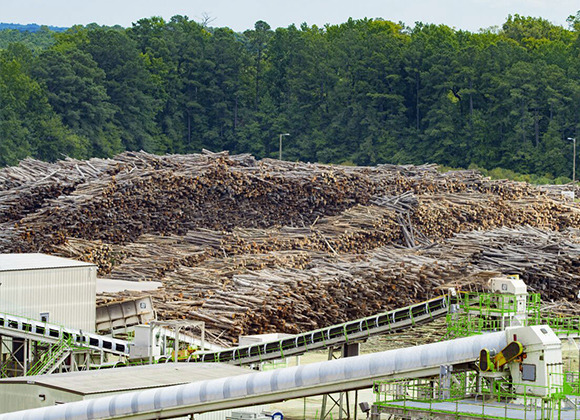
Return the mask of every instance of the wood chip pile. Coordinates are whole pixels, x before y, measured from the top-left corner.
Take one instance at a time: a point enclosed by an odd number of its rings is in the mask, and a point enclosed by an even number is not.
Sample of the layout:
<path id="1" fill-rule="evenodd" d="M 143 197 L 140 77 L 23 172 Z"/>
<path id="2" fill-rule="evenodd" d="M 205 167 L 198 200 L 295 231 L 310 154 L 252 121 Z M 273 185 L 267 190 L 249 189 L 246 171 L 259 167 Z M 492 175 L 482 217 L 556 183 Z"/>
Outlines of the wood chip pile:
<path id="1" fill-rule="evenodd" d="M 132 281 L 160 281 L 164 286 L 152 294 L 161 319 L 185 318 L 205 321 L 212 340 L 226 344 L 236 342 L 238 335 L 278 331 L 292 333 L 333 324 L 435 296 L 447 285 L 476 288 L 497 272 L 520 273 L 533 289 L 542 291 L 546 299 L 572 299 L 577 293 L 580 258 L 580 210 L 576 205 L 523 183 L 488 180 L 475 171 L 438 172 L 434 165 L 408 166 L 347 167 L 253 159 L 251 155 L 206 154 L 158 156 L 129 152 L 111 159 L 65 160 L 54 164 L 25 159 L 19 166 L 0 170 L 0 248 L 4 252 L 45 252 L 97 263 L 101 276 Z M 99 302 L 105 302 L 139 294 L 137 292 L 99 296 Z"/>

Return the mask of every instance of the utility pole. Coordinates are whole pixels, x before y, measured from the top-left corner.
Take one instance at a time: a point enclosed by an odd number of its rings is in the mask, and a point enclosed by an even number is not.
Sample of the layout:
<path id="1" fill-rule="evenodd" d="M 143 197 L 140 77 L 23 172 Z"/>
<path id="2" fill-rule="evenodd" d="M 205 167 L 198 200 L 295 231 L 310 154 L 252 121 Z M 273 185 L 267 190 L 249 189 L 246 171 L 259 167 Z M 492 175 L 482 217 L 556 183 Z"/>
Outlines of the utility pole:
<path id="1" fill-rule="evenodd" d="M 288 136 L 291 134 L 289 133 L 284 133 L 279 135 L 279 160 L 282 160 L 282 139 L 284 136 Z"/>
<path id="2" fill-rule="evenodd" d="M 576 138 L 574 138 L 568 137 L 567 140 L 572 140 L 573 142 L 573 182 L 573 186 L 575 183 L 575 177 L 576 159 Z"/>

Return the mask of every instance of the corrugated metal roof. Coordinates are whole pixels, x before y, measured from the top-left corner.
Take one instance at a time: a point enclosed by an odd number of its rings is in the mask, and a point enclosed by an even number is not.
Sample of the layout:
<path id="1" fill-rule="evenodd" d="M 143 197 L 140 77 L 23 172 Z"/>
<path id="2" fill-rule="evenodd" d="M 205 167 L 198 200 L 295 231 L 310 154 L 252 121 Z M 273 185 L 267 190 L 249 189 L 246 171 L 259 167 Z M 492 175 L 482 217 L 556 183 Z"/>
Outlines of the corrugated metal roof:
<path id="1" fill-rule="evenodd" d="M 3 385 L 14 383 L 23 383 L 54 388 L 81 395 L 86 395 L 128 391 L 183 384 L 209 379 L 213 379 L 239 375 L 249 373 L 249 369 L 227 364 L 213 363 L 204 364 L 200 363 L 165 363 L 161 364 L 75 372 L 37 376 L 30 376 L 23 378 L 8 378 L 0 380 L 0 392 Z"/>
<path id="2" fill-rule="evenodd" d="M 28 254 L 0 254 L 0 272 L 5 271 L 31 270 L 38 269 L 47 269 L 66 268 L 88 266 L 94 266 L 94 264 L 38 253 L 32 253 Z"/>

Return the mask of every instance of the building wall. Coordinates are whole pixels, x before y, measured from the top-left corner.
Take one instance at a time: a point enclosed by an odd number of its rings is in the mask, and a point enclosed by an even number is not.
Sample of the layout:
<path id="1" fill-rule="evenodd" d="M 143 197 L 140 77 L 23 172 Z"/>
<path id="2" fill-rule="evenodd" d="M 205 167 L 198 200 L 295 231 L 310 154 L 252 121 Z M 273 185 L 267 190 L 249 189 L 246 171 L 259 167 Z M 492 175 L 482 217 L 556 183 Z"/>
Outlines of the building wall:
<path id="1" fill-rule="evenodd" d="M 248 413 L 259 414 L 265 411 L 269 411 L 269 405 L 260 405 L 256 406 L 240 408 L 210 412 L 195 415 L 195 420 L 224 420 L 228 417 L 232 416 L 232 412 L 244 412 Z"/>
<path id="2" fill-rule="evenodd" d="M 14 271 L 0 272 L 0 312 L 12 314 L 40 320 L 40 313 L 49 313 L 48 322 L 89 332 L 95 332 L 96 302 L 96 267 L 92 266 Z"/>
<path id="3" fill-rule="evenodd" d="M 28 384 L 10 383 L 12 384 L 2 384 L 0 391 L 0 414 L 29 409 L 52 406 L 58 403 L 63 403 L 79 401 L 83 399 L 82 396 L 64 391 L 36 385 Z"/>

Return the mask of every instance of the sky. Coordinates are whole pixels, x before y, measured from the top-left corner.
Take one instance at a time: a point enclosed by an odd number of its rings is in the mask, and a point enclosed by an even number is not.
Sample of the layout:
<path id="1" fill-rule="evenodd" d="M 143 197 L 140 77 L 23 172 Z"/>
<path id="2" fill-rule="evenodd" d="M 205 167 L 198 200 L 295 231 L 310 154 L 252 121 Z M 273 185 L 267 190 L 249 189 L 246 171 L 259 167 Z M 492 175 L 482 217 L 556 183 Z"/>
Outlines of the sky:
<path id="1" fill-rule="evenodd" d="M 397 22 L 401 21 L 411 27 L 416 22 L 442 24 L 474 32 L 482 28 L 502 25 L 510 14 L 519 14 L 525 16 L 541 17 L 561 26 L 567 27 L 566 18 L 580 10 L 580 1 L 575 0 L 286 0 L 110 0 L 0 0 L 0 22 L 25 24 L 32 23 L 66 27 L 78 24 L 94 23 L 111 26 L 117 24 L 127 27 L 143 17 L 160 16 L 168 20 L 173 15 L 184 15 L 199 22 L 205 18 L 211 19 L 210 26 L 219 27 L 227 26 L 238 32 L 253 28 L 255 21 L 262 20 L 268 22 L 272 28 L 286 27 L 294 23 L 298 26 L 303 23 L 320 25 L 344 23 L 348 18 L 381 18 Z"/>

